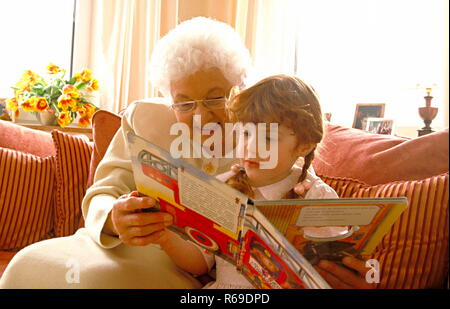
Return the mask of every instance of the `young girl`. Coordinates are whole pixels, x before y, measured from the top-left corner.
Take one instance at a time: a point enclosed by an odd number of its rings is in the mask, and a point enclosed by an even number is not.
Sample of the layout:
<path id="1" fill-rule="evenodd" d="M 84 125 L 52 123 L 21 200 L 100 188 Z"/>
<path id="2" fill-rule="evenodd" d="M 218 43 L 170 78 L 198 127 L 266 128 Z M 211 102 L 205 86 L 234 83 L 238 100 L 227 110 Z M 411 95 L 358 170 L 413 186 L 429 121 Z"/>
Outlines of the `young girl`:
<path id="1" fill-rule="evenodd" d="M 257 140 L 256 132 L 244 131 L 238 147 L 243 147 L 244 157 L 241 161 L 241 168 L 239 172 L 230 171 L 217 176 L 221 180 L 240 191 L 257 200 L 266 200 L 300 198 L 294 191 L 294 186 L 306 179 L 312 181 L 312 186 L 306 194 L 304 198 L 338 198 L 337 194 L 318 177 L 307 172 L 314 157 L 315 150 L 323 135 L 322 113 L 318 99 L 313 89 L 298 78 L 284 75 L 277 75 L 263 80 L 233 97 L 228 107 L 230 120 L 234 122 L 251 123 L 257 124 L 266 122 L 266 127 L 270 127 L 270 123 L 278 123 L 277 150 L 277 161 L 275 167 L 268 169 L 262 168 L 263 163 L 267 161 L 272 162 L 270 157 L 261 160 L 257 153 L 253 153 L 253 142 Z M 173 232 L 166 230 L 160 238 L 159 243 L 161 247 L 172 259 L 178 267 L 195 275 L 200 275 L 210 271 L 216 263 L 216 281 L 204 287 L 208 288 L 253 288 L 243 275 L 237 272 L 234 266 L 219 257 L 216 257 L 197 245 L 183 239 Z M 303 228 L 304 233 L 325 236 L 348 231 L 340 231 L 341 227 L 325 227 L 323 228 Z"/>
<path id="2" fill-rule="evenodd" d="M 278 158 L 276 166 L 271 169 L 261 169 L 259 164 L 271 158 L 262 159 L 256 154 L 251 155 L 251 149 L 258 149 L 250 147 L 251 142 L 257 140 L 256 132 L 243 131 L 244 138 L 240 142 L 240 146 L 244 148 L 244 157 L 241 161 L 241 167 L 238 173 L 232 171 L 216 176 L 231 186 L 257 200 L 266 200 L 300 198 L 293 189 L 296 184 L 306 179 L 310 179 L 313 183 L 304 198 L 338 198 L 337 194 L 318 177 L 307 172 L 314 157 L 316 148 L 323 136 L 322 114 L 318 98 L 312 87 L 308 85 L 299 78 L 285 75 L 276 75 L 265 79 L 236 95 L 230 102 L 229 110 L 230 118 L 233 122 L 250 123 L 266 123 L 266 128 L 271 123 L 278 123 Z M 251 284 L 240 274 L 236 271 L 234 266 L 219 257 L 215 257 L 202 249 L 202 252 L 209 269 L 216 263 L 216 281 L 206 286 L 208 288 L 252 288 Z M 343 232 L 340 227 L 327 227 L 325 228 L 308 228 L 310 233 L 318 232 L 322 234 Z"/>

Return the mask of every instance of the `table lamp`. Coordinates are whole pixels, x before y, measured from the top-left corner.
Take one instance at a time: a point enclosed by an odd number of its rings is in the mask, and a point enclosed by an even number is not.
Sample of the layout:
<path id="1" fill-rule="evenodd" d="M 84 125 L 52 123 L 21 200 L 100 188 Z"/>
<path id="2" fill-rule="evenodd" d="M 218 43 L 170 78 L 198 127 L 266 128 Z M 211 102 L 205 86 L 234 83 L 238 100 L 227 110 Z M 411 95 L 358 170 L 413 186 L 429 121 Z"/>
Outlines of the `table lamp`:
<path id="1" fill-rule="evenodd" d="M 425 101 L 425 107 L 419 107 L 419 114 L 423 120 L 425 125 L 426 126 L 418 130 L 418 136 L 421 136 L 434 132 L 430 126 L 432 122 L 436 116 L 438 112 L 438 108 L 436 107 L 431 107 L 431 101 L 433 98 L 431 95 L 432 88 L 430 87 L 431 88 L 426 88 L 427 95 L 424 97 Z"/>

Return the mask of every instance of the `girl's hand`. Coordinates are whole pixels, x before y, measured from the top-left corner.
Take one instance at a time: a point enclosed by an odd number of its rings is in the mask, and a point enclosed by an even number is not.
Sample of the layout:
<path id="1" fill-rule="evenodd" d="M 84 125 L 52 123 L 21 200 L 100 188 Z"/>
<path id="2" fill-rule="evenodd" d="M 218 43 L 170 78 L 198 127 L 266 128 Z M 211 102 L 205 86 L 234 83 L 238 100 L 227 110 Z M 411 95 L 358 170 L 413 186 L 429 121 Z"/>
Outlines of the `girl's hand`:
<path id="1" fill-rule="evenodd" d="M 312 181 L 307 179 L 306 179 L 299 183 L 294 187 L 294 189 L 295 193 L 299 195 L 301 197 L 305 197 L 306 194 L 311 187 L 312 185 Z"/>
<path id="2" fill-rule="evenodd" d="M 306 179 L 300 183 L 297 184 L 294 188 L 295 193 L 299 195 L 301 197 L 305 197 L 306 194 L 311 187 L 312 185 L 312 181 L 307 179 Z M 233 173 L 238 173 L 241 167 L 239 164 L 235 164 L 231 166 L 231 171 L 235 172 Z"/>
<path id="3" fill-rule="evenodd" d="M 235 173 L 236 174 L 240 171 L 241 167 L 239 164 L 233 164 L 231 167 L 231 171 Z"/>
<path id="4" fill-rule="evenodd" d="M 142 209 L 150 209 L 158 204 L 153 198 L 140 196 L 136 190 L 119 198 L 114 204 L 111 214 L 111 219 L 115 230 L 123 243 L 133 246 L 144 246 L 151 243 L 162 244 L 167 240 L 167 234 L 169 231 L 165 228 L 173 223 L 173 218 L 169 213 L 161 212 L 143 212 Z"/>

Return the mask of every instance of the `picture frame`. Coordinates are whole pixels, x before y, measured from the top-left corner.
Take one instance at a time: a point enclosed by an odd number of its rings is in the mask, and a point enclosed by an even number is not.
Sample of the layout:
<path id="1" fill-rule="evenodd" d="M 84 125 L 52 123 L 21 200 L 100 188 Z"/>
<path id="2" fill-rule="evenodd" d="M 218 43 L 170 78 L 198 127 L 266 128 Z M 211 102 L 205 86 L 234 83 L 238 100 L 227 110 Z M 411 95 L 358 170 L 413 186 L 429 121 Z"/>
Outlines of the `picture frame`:
<path id="1" fill-rule="evenodd" d="M 394 122 L 394 120 L 392 119 L 370 117 L 368 118 L 367 119 L 367 124 L 365 130 L 366 131 L 370 133 L 379 134 L 390 135 L 394 135 L 395 131 Z"/>
<path id="2" fill-rule="evenodd" d="M 360 103 L 356 105 L 354 119 L 352 127 L 358 129 L 364 130 L 367 125 L 367 118 L 371 117 L 374 118 L 383 118 L 385 109 L 385 103 Z"/>

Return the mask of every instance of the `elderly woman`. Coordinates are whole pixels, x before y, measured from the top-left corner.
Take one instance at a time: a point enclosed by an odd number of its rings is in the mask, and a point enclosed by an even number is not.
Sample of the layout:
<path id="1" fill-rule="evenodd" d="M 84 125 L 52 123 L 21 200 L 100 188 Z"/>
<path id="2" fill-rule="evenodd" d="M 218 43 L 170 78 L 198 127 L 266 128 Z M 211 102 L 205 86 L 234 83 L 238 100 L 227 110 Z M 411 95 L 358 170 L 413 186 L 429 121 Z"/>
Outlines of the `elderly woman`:
<path id="1" fill-rule="evenodd" d="M 152 56 L 151 75 L 154 83 L 169 101 L 163 102 L 136 102 L 130 105 L 122 119 L 122 125 L 113 139 L 104 158 L 98 167 L 93 185 L 87 192 L 82 205 L 86 228 L 79 229 L 73 236 L 39 242 L 20 251 L 10 263 L 0 282 L 0 287 L 9 288 L 200 288 L 201 284 L 192 275 L 204 273 L 205 269 L 188 269 L 190 256 L 199 252 L 172 252 L 173 248 L 161 245 L 170 237 L 174 241 L 185 241 L 165 228 L 174 220 L 170 214 L 161 212 L 142 212 L 141 209 L 154 207 L 155 200 L 137 195 L 124 135 L 125 130 L 130 130 L 163 148 L 168 149 L 176 136 L 170 134 L 171 125 L 180 121 L 190 127 L 191 135 L 197 130 L 202 134 L 202 142 L 209 137 L 207 132 L 201 130 L 203 124 L 214 123 L 223 129 L 225 121 L 225 99 L 233 86 L 242 87 L 251 61 L 247 50 L 234 30 L 225 24 L 205 18 L 198 17 L 181 24 L 158 42 Z M 202 158 L 187 159 L 190 163 L 214 175 L 228 171 L 235 161 L 231 159 L 216 157 L 210 159 Z M 297 190 L 300 194 L 309 186 L 300 184 Z M 201 116 L 201 123 L 193 121 L 195 115 Z M 180 270 L 179 266 L 189 270 L 189 274 Z M 167 257 L 169 250 L 173 259 Z"/>

